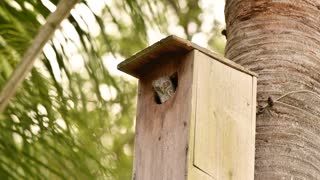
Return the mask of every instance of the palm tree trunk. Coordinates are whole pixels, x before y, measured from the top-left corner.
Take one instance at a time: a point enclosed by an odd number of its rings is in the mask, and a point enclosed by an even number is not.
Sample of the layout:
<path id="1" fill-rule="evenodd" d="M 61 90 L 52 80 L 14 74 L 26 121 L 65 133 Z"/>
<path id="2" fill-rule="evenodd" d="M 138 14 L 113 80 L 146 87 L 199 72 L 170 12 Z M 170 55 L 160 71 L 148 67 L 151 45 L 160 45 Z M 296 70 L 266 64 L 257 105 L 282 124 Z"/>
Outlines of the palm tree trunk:
<path id="1" fill-rule="evenodd" d="M 238 63 L 259 74 L 258 81 L 258 103 L 261 107 L 257 115 L 255 173 L 255 179 L 264 179 L 268 180 L 281 179 L 302 179 L 315 180 L 320 179 L 320 75 L 320 0 L 296 0 L 292 1 L 286 0 L 226 0 L 225 15 L 226 15 L 227 37 L 226 57 Z"/>

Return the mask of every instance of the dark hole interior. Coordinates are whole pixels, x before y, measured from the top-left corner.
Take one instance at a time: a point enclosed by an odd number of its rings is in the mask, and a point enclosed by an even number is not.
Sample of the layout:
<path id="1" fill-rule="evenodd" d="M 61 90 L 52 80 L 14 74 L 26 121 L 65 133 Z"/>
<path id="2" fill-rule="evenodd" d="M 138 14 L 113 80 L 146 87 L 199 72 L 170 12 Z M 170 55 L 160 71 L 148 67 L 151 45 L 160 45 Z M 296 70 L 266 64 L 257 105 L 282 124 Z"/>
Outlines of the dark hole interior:
<path id="1" fill-rule="evenodd" d="M 154 92 L 154 96 L 156 104 L 162 104 L 160 98 L 157 94 L 158 93 Z"/>
<path id="2" fill-rule="evenodd" d="M 170 76 L 170 80 L 172 81 L 174 88 L 174 90 L 176 90 L 178 86 L 178 73 L 176 72 Z"/>

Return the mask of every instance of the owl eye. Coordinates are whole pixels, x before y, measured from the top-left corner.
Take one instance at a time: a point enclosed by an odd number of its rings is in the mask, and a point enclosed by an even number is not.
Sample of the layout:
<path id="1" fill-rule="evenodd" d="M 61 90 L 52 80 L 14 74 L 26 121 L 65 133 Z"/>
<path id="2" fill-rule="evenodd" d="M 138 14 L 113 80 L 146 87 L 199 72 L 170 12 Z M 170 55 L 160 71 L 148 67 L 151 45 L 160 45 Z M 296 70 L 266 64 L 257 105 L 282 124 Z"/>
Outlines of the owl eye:
<path id="1" fill-rule="evenodd" d="M 170 84 L 167 80 L 165 83 L 164 81 L 163 87 L 167 87 L 171 85 Z"/>
<path id="2" fill-rule="evenodd" d="M 163 92 L 162 91 L 161 87 L 157 86 L 156 88 L 155 86 L 155 90 L 159 92 Z"/>

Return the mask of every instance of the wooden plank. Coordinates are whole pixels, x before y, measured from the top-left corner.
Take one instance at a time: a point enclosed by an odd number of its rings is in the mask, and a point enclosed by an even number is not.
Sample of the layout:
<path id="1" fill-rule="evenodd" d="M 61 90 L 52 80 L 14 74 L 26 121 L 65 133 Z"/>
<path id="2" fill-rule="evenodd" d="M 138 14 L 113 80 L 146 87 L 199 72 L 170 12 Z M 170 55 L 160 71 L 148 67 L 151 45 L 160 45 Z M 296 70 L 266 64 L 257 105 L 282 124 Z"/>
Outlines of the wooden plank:
<path id="1" fill-rule="evenodd" d="M 193 65 L 193 52 L 182 56 L 169 56 L 156 60 L 162 63 L 153 63 L 153 67 L 149 69 L 148 73 L 139 80 L 138 104 L 136 130 L 135 144 L 134 179 L 139 180 L 182 180 L 186 178 L 187 172 L 187 161 L 189 134 L 189 122 L 191 118 L 191 99 L 192 89 Z M 154 92 L 152 88 L 152 81 L 164 76 L 169 76 L 176 72 L 178 73 L 178 86 L 173 97 L 162 104 L 156 104 L 154 97 Z"/>
<path id="2" fill-rule="evenodd" d="M 118 69 L 131 75 L 138 78 L 142 76 L 141 72 L 141 68 L 148 65 L 151 62 L 165 54 L 185 54 L 195 49 L 207 55 L 208 56 L 213 58 L 220 62 L 245 73 L 254 76 L 258 75 L 246 69 L 245 68 L 218 54 L 189 41 L 178 37 L 173 35 L 171 35 L 154 44 L 143 50 L 139 52 L 133 56 L 127 59 L 118 65 Z"/>
<path id="3" fill-rule="evenodd" d="M 196 108 L 195 113 L 194 156 L 193 162 L 195 166 L 208 174 L 215 179 L 253 180 L 254 148 L 254 133 L 255 129 L 252 109 L 254 105 L 253 100 L 253 78 L 249 75 L 229 67 L 218 61 L 215 61 L 210 57 L 198 51 L 195 51 L 195 66 L 198 68 L 197 73 Z"/>
<path id="4" fill-rule="evenodd" d="M 197 100 L 197 93 L 198 79 L 199 63 L 194 63 L 193 74 L 193 82 L 191 87 L 192 91 L 192 100 L 191 115 L 189 133 L 189 144 L 188 161 L 188 165 L 187 180 L 213 180 L 214 178 L 207 173 L 195 166 L 194 165 L 194 151 L 195 131 L 195 125 Z M 191 52 L 195 54 L 196 49 Z"/>

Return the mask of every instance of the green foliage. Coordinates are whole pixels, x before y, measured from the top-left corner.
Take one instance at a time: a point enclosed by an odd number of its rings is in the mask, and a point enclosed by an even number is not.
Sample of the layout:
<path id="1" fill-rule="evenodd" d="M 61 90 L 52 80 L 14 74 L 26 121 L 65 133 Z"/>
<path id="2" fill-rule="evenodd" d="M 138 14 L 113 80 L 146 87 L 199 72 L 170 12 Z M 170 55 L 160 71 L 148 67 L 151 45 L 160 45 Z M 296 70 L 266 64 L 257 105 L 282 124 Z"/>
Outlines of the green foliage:
<path id="1" fill-rule="evenodd" d="M 127 57 L 148 46 L 148 31 L 151 29 L 159 31 L 163 34 L 170 34 L 168 27 L 171 23 L 168 17 L 173 17 L 177 19 L 176 26 L 181 26 L 184 30 L 184 35 L 191 40 L 194 34 L 201 31 L 201 22 L 200 15 L 202 11 L 197 1 L 187 0 L 183 8 L 177 1 L 167 0 L 135 0 L 113 1 L 109 4 L 103 3 L 101 9 L 95 10 L 91 0 L 87 0 L 78 4 L 70 17 L 64 22 L 53 38 L 46 46 L 36 63 L 34 68 L 22 85 L 4 113 L 0 114 L 0 179 L 117 179 L 122 180 L 131 178 L 133 144 L 136 90 L 136 82 L 112 72 L 111 64 L 119 63 L 113 57 Z M 50 6 L 57 4 L 58 0 L 1 0 L 0 5 L 0 89 L 3 87 L 43 23 L 44 19 L 51 13 Z M 223 41 L 216 44 L 215 37 L 224 38 L 215 34 L 211 38 L 209 44 L 223 47 Z M 188 29 L 190 23 L 196 23 L 196 31 L 191 33 Z"/>

